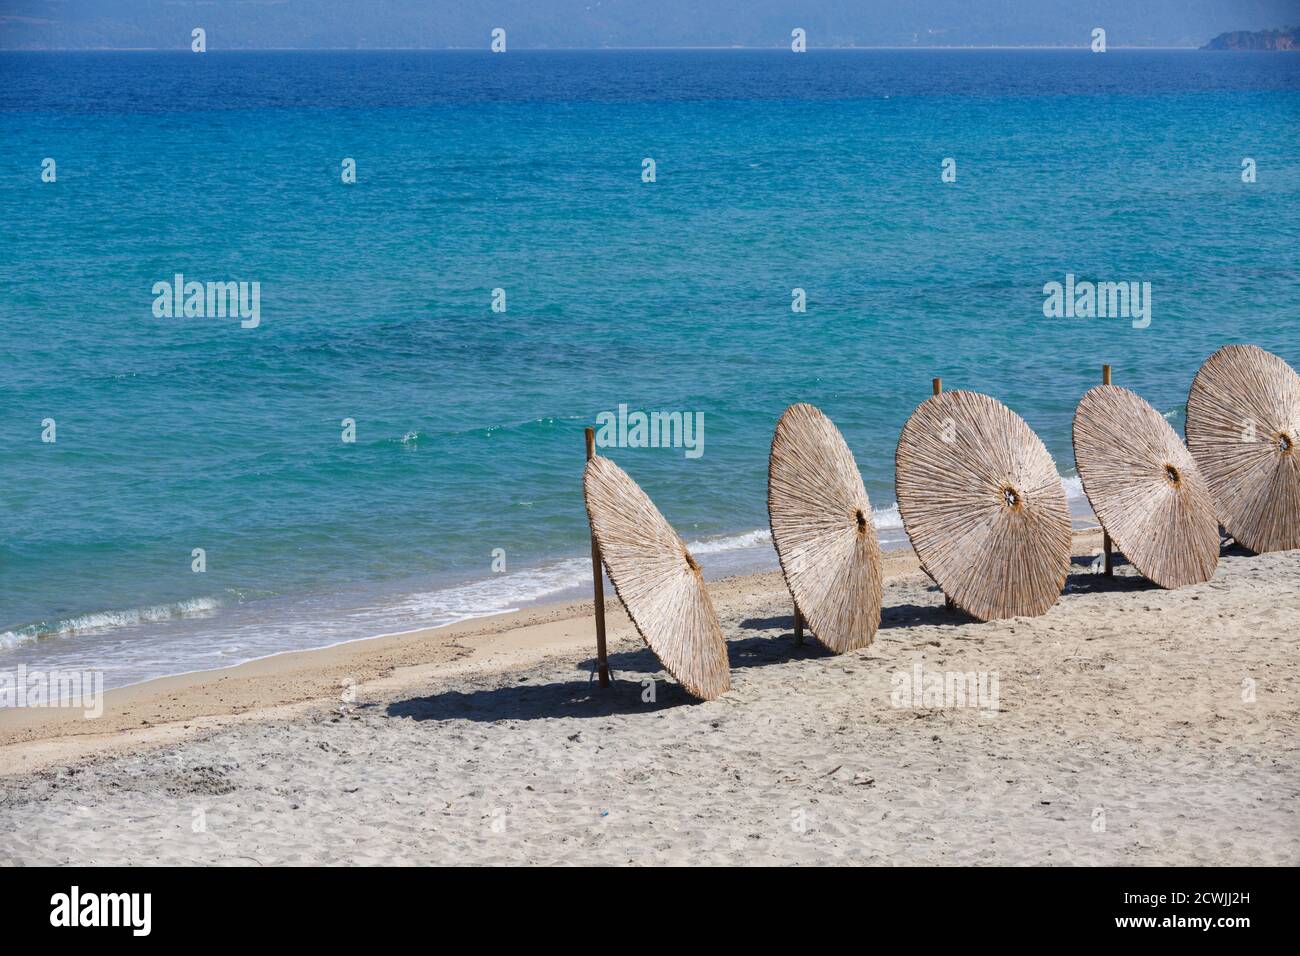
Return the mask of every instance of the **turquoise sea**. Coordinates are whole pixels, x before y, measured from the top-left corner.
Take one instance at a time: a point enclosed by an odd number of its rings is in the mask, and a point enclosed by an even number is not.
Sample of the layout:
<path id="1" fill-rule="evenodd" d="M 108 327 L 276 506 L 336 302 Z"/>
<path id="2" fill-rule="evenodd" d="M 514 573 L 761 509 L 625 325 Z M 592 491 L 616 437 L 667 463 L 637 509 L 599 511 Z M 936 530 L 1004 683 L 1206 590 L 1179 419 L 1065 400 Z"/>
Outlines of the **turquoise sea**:
<path id="1" fill-rule="evenodd" d="M 939 375 L 947 387 L 983 390 L 1018 410 L 1047 443 L 1084 519 L 1070 448 L 1071 412 L 1104 363 L 1177 424 L 1198 364 L 1225 342 L 1252 342 L 1300 366 L 1300 56 L 1289 54 L 1047 51 L 237 53 L 0 54 L 0 666 L 102 667 L 109 686 L 306 647 L 438 624 L 589 590 L 588 534 L 581 494 L 584 426 L 617 407 L 703 415 L 703 454 L 672 448 L 607 448 L 650 494 L 714 574 L 776 565 L 766 536 L 766 457 L 776 417 L 793 401 L 815 402 L 840 426 L 860 464 L 886 543 L 902 541 L 893 498 L 893 451 L 902 424 Z M 1138 329 L 1126 318 L 1045 318 L 1043 286 L 1070 273 L 1081 281 L 1150 282 L 1151 324 Z M 261 320 L 154 316 L 154 283 L 187 280 L 259 282 Z M 341 182 L 343 158 L 355 160 L 356 183 Z M 794 288 L 806 290 L 806 313 L 791 311 Z M 1257 180 L 1243 183 L 1243 159 L 1254 159 Z M 55 160 L 56 181 L 41 181 L 44 159 Z M 642 182 L 644 159 L 655 160 L 655 182 Z"/>

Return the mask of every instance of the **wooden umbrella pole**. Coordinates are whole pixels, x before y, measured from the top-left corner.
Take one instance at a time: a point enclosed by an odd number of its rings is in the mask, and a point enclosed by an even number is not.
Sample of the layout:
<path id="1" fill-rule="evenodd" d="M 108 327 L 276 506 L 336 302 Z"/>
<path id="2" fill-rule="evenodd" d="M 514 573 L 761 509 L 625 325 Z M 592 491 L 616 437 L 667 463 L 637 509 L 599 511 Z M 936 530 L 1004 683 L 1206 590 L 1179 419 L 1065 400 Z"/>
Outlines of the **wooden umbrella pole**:
<path id="1" fill-rule="evenodd" d="M 601 552 L 593 527 L 591 541 L 592 562 L 598 674 L 599 685 L 602 689 L 609 687 L 609 670 L 607 660 L 605 606 L 603 590 L 603 577 Z M 588 426 L 585 430 L 586 457 L 589 462 L 595 455 L 594 429 Z"/>
<path id="2" fill-rule="evenodd" d="M 1112 542 L 1108 533 L 1103 527 L 1104 570 L 1104 574 L 1109 577 L 1113 577 L 1113 551 Z M 1102 365 L 1102 385 L 1111 385 L 1111 366 L 1107 364 Z"/>
<path id="3" fill-rule="evenodd" d="M 803 645 L 804 620 L 800 612 L 796 606 L 794 612 L 794 639 L 796 645 Z"/>
<path id="4" fill-rule="evenodd" d="M 933 395 L 938 397 L 942 392 L 942 382 L 941 378 L 937 377 L 932 380 Z M 945 594 L 944 600 L 946 609 L 951 610 L 955 607 L 952 599 Z"/>

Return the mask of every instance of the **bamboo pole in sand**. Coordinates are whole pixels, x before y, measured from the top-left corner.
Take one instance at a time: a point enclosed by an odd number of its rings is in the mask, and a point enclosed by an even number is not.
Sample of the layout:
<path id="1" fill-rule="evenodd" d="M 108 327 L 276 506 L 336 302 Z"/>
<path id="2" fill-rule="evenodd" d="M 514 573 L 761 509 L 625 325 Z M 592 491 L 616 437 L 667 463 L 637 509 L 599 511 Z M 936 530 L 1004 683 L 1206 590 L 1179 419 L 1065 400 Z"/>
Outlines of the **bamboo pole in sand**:
<path id="1" fill-rule="evenodd" d="M 1107 577 L 1113 577 L 1113 550 L 1111 538 L 1107 532 L 1103 529 L 1104 573 Z M 1107 385 L 1111 384 L 1111 366 L 1105 363 L 1102 367 L 1102 384 Z"/>
<path id="2" fill-rule="evenodd" d="M 597 662 L 599 685 L 602 689 L 609 687 L 609 670 L 607 660 L 605 606 L 603 587 L 603 577 L 601 552 L 593 528 L 591 542 L 597 654 Z M 589 462 L 595 456 L 594 429 L 588 426 L 585 430 L 586 457 Z"/>
<path id="3" fill-rule="evenodd" d="M 942 392 L 942 382 L 941 378 L 937 377 L 932 380 L 932 385 L 933 395 L 938 397 Z M 949 610 L 953 610 L 955 606 L 953 600 L 945 594 L 945 609 Z"/>

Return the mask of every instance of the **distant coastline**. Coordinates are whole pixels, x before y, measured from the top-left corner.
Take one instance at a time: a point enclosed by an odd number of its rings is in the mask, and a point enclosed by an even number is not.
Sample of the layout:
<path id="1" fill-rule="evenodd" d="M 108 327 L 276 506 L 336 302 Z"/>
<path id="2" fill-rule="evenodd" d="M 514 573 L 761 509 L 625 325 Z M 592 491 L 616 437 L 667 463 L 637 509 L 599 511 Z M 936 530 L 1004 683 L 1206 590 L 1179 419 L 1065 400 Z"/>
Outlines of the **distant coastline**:
<path id="1" fill-rule="evenodd" d="M 1235 51 L 1252 50 L 1275 51 L 1300 51 L 1300 26 L 1287 29 L 1276 29 L 1256 31 L 1235 31 L 1222 33 L 1203 46 L 1201 50 L 1228 50 Z"/>
<path id="2" fill-rule="evenodd" d="M 1069 52 L 1090 51 L 1086 44 L 964 45 L 829 45 L 815 48 L 809 52 L 933 52 L 956 51 L 986 52 L 993 51 L 1058 51 Z M 355 53 L 490 52 L 481 46 L 322 46 L 309 47 L 233 46 L 209 51 L 204 55 L 218 55 L 224 53 Z M 534 53 L 693 52 L 787 52 L 785 45 L 661 46 L 600 46 L 584 47 L 528 46 L 521 45 L 514 48 L 517 52 Z M 190 53 L 189 48 L 181 45 L 128 47 L 124 46 L 5 46 L 0 38 L 0 53 Z M 1196 51 L 1210 49 L 1209 45 L 1113 45 L 1108 50 L 1133 52 Z"/>

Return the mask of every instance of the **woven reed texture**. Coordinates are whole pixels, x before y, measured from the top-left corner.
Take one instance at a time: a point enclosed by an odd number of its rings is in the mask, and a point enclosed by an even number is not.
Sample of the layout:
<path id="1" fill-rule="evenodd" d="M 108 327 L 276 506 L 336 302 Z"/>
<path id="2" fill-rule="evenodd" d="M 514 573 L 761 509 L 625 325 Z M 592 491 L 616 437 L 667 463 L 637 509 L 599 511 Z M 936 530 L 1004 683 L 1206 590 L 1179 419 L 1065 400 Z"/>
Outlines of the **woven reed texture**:
<path id="1" fill-rule="evenodd" d="M 607 458 L 597 456 L 588 461 L 584 475 L 584 494 L 589 520 L 610 579 L 640 635 L 668 671 L 692 696 L 710 701 L 730 688 L 728 653 L 718 620 L 698 566 L 681 539 L 642 489 L 624 471 Z"/>
<path id="2" fill-rule="evenodd" d="M 1300 548 L 1300 451 L 1295 446 L 1300 437 L 1300 376 L 1280 357 L 1251 345 L 1228 345 L 1212 354 L 1195 376 L 1188 398 L 1185 429 L 1190 450 L 1207 482 L 1221 523 L 1237 542 L 1257 553 Z"/>
<path id="3" fill-rule="evenodd" d="M 1055 602 L 1068 575 L 1072 536 L 1065 494 L 1054 461 L 1039 438 L 1019 416 L 988 395 L 951 390 L 922 402 L 903 428 L 896 454 L 896 494 L 905 529 L 924 568 L 956 605 L 981 620 L 1043 614 Z"/>
<path id="4" fill-rule="evenodd" d="M 870 645 L 880 624 L 882 591 L 881 557 L 868 497 L 853 455 L 836 426 L 819 409 L 806 403 L 789 406 L 777 424 L 769 460 L 768 507 L 773 540 L 793 602 L 808 624 L 814 636 L 832 652 L 841 653 Z"/>
<path id="5" fill-rule="evenodd" d="M 1188 449 L 1162 415 L 1134 392 L 1110 384 L 1091 388 L 1078 404 L 1073 423 L 1073 444 L 1077 469 L 1092 509 L 1114 544 L 1143 575 L 1163 588 L 1175 588 L 1208 580 L 1214 575 L 1220 547 L 1218 519 L 1208 486 Z"/>

